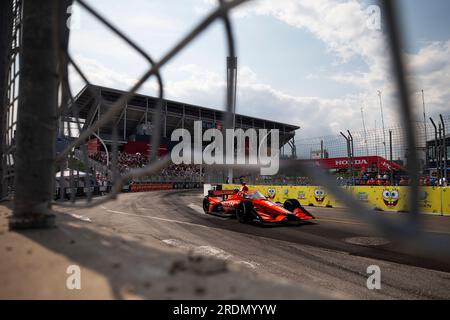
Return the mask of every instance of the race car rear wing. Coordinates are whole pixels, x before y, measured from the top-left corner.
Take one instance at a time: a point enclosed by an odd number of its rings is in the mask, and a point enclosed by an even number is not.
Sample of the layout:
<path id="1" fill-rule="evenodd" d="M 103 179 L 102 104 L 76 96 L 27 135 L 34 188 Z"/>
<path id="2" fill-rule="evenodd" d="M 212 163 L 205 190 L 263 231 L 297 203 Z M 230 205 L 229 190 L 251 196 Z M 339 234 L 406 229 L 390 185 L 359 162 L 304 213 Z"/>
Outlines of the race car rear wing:
<path id="1" fill-rule="evenodd" d="M 208 190 L 208 195 L 211 196 L 220 197 L 218 196 L 232 195 L 236 193 L 236 191 L 234 190 Z"/>
<path id="2" fill-rule="evenodd" d="M 224 199 L 236 193 L 236 191 L 234 190 L 222 190 L 222 185 L 220 185 L 204 184 L 204 190 L 203 195 L 205 196 L 218 197 L 223 197 Z"/>

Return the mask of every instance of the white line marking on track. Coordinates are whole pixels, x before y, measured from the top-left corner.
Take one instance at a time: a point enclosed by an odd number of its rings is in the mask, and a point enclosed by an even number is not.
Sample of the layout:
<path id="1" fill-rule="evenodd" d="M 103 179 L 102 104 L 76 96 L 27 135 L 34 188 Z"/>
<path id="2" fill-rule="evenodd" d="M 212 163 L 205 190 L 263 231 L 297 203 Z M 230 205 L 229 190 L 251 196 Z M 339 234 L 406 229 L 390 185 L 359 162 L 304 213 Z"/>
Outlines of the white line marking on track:
<path id="1" fill-rule="evenodd" d="M 223 250 L 222 249 L 207 245 L 203 245 L 205 246 L 198 246 L 194 248 L 194 253 L 207 256 L 211 256 L 224 260 L 231 260 L 232 256 L 232 255 Z"/>
<path id="2" fill-rule="evenodd" d="M 86 222 L 92 222 L 92 220 L 90 218 L 80 215 L 72 213 L 65 213 L 72 217 L 79 220 Z"/>
<path id="3" fill-rule="evenodd" d="M 172 246 L 180 246 L 178 245 L 179 241 L 175 239 L 166 239 L 164 240 L 160 240 L 164 243 Z"/>
<path id="4" fill-rule="evenodd" d="M 162 221 L 175 223 L 193 226 L 205 228 L 211 228 L 208 226 L 202 225 L 188 222 L 176 220 L 169 219 L 157 217 L 140 215 L 139 214 L 135 214 L 124 212 L 107 209 L 105 208 L 106 211 L 112 213 L 124 215 L 137 217 Z"/>
<path id="5" fill-rule="evenodd" d="M 192 251 L 194 254 L 214 257 L 221 260 L 225 260 L 234 263 L 248 267 L 252 269 L 256 269 L 257 265 L 256 263 L 242 260 L 238 259 L 231 254 L 219 248 L 208 245 L 197 246 L 184 241 L 179 240 L 175 239 L 166 239 L 161 241 L 168 245 L 179 248 Z"/>
<path id="6" fill-rule="evenodd" d="M 99 206 L 107 212 L 131 216 L 140 217 L 142 218 L 159 220 L 169 222 L 194 226 L 208 229 L 212 229 L 223 230 L 219 228 L 211 226 L 211 227 L 203 225 L 195 224 L 187 222 L 168 219 L 161 218 L 157 217 L 145 216 L 137 214 L 133 214 L 119 211 L 111 210 L 103 206 Z M 251 262 L 240 260 L 236 261 L 236 263 L 240 264 L 245 265 L 251 268 L 256 269 L 260 264 L 255 262 Z M 281 240 L 274 240 L 274 239 L 262 236 L 256 236 L 259 238 L 267 241 L 281 243 L 287 243 L 290 247 L 292 243 L 287 241 Z M 180 240 L 173 239 L 161 240 L 163 242 L 169 245 L 177 246 L 177 244 L 182 243 Z M 313 249 L 318 249 L 312 246 L 295 244 L 294 246 L 300 248 L 303 250 L 310 248 Z M 349 253 L 345 252 L 331 249 L 325 249 L 328 251 L 347 255 Z M 235 233 L 241 235 L 241 232 L 230 231 L 228 232 Z M 143 210 L 149 210 L 144 208 L 139 208 Z"/>

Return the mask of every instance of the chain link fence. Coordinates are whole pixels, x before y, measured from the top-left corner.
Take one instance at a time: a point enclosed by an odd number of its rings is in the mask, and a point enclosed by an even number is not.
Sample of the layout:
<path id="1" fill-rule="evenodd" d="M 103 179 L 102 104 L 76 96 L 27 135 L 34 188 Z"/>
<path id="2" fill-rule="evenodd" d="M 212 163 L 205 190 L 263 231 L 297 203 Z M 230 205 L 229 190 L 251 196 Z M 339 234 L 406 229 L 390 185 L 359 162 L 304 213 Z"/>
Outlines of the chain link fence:
<path id="1" fill-rule="evenodd" d="M 389 160 L 392 153 L 392 160 L 401 160 L 406 163 L 407 153 L 406 139 L 404 129 L 400 124 L 392 127 L 380 128 L 371 128 L 366 130 L 350 131 L 353 137 L 354 153 L 354 157 L 369 156 L 380 156 Z M 322 149 L 325 156 L 331 158 L 348 156 L 346 141 L 342 134 L 338 134 L 312 138 L 297 139 L 296 145 L 297 149 L 297 154 L 299 159 L 310 159 L 321 156 Z M 417 136 L 417 144 L 416 148 L 422 165 L 423 166 L 427 160 L 425 150 L 427 149 L 426 144 L 435 140 L 435 131 L 433 126 L 428 118 L 427 122 L 419 121 L 415 122 L 414 125 Z M 448 128 L 450 124 L 450 115 L 443 115 L 444 126 Z M 440 119 L 438 118 L 433 120 L 439 125 Z"/>
<path id="2" fill-rule="evenodd" d="M 19 53 L 21 42 L 22 16 L 21 12 L 22 0 L 16 0 L 12 1 L 4 1 L 2 4 L 2 14 L 4 15 L 1 40 L 5 40 L 1 54 L 6 58 L 3 65 L 4 71 L 4 76 L 0 93 L 2 94 L 1 125 L 0 125 L 2 137 L 1 143 L 2 157 L 1 175 L 2 179 L 1 188 L 1 198 L 5 198 L 9 199 L 13 194 L 14 190 L 14 165 L 15 141 L 19 93 L 19 76 L 20 72 L 19 61 Z"/>
<path id="3" fill-rule="evenodd" d="M 383 185 L 398 185 L 401 178 L 407 178 L 406 166 L 408 159 L 408 151 L 404 129 L 401 125 L 391 127 L 363 129 L 356 131 L 349 131 L 345 130 L 341 133 L 319 137 L 296 139 L 296 159 L 324 164 L 330 161 L 334 161 L 339 163 L 335 170 L 330 166 L 340 185 L 366 185 L 361 179 L 365 170 L 369 171 L 375 180 L 380 176 L 387 181 L 383 181 Z M 448 168 L 445 160 L 450 158 L 450 139 L 444 139 L 444 129 L 450 127 L 450 115 L 434 118 L 433 122 L 429 119 L 414 122 L 414 126 L 417 137 L 417 143 L 416 150 L 420 165 L 421 185 L 435 186 L 439 185 L 447 186 Z M 294 172 L 286 173 L 282 171 L 275 177 L 260 177 L 257 173 L 244 171 L 241 172 L 241 177 L 235 178 L 233 182 L 238 184 L 242 179 L 251 184 L 274 185 L 311 185 L 312 181 L 308 176 L 299 176 Z M 396 165 L 394 177 L 390 181 L 390 172 L 380 162 Z M 208 177 L 211 182 L 218 182 L 224 180 L 223 174 L 213 177 Z M 292 157 L 281 158 L 281 166 L 283 167 L 284 161 L 291 161 Z M 372 158 L 377 162 L 376 168 L 370 168 Z M 347 141 L 350 136 L 353 138 L 350 150 Z M 352 180 L 351 172 L 354 168 L 355 181 Z M 373 185 L 377 185 L 377 181 L 373 180 Z M 441 163 L 435 160 L 441 158 Z M 355 165 L 352 169 L 352 160 Z M 435 130 L 433 123 L 437 126 Z"/>
<path id="4" fill-rule="evenodd" d="M 234 33 L 229 17 L 230 11 L 247 1 L 243 0 L 218 1 L 217 7 L 204 18 L 157 61 L 98 11 L 82 0 L 75 1 L 110 31 L 111 35 L 119 38 L 149 63 L 142 76 L 131 88 L 109 107 L 107 112 L 89 126 L 83 126 L 79 120 L 79 111 L 69 84 L 69 65 L 89 85 L 89 80 L 82 68 L 72 58 L 68 50 L 70 31 L 67 27 L 68 9 L 73 1 L 11 1 L 13 17 L 12 42 L 6 89 L 8 93 L 3 104 L 3 164 L 2 183 L 7 186 L 2 190 L 4 196 L 15 190 L 15 211 L 11 221 L 11 228 L 46 227 L 54 225 L 54 215 L 51 209 L 56 203 L 52 200 L 55 188 L 55 171 L 64 172 L 72 161 L 80 161 L 86 169 L 91 167 L 87 151 L 87 141 L 100 127 L 109 125 L 112 130 L 111 180 L 113 184 L 110 193 L 100 198 L 93 198 L 90 191 L 94 172 L 86 170 L 86 185 L 88 192 L 85 203 L 75 202 L 58 202 L 57 206 L 69 206 L 75 208 L 95 206 L 115 198 L 130 180 L 155 175 L 171 163 L 168 156 L 158 159 L 155 147 L 149 156 L 149 163 L 145 167 L 134 169 L 122 175 L 118 171 L 118 132 L 114 117 L 122 111 L 128 101 L 150 77 L 156 77 L 159 88 L 159 102 L 164 98 L 164 84 L 161 69 L 217 20 L 223 21 L 228 57 L 235 57 Z M 403 217 L 403 225 L 393 224 L 384 216 L 376 215 L 344 190 L 321 168 L 306 162 L 285 164 L 303 176 L 308 177 L 316 184 L 324 186 L 347 206 L 359 218 L 377 228 L 388 238 L 405 243 L 410 247 L 431 255 L 450 254 L 450 247 L 423 232 L 417 204 L 420 166 L 418 154 L 423 144 L 420 125 L 414 122 L 405 69 L 400 50 L 402 39 L 396 24 L 397 18 L 393 1 L 380 1 L 383 10 L 387 37 L 391 50 L 392 70 L 400 99 L 399 109 L 403 122 L 402 127 L 392 128 L 393 158 L 404 158 L 407 152 L 406 170 L 410 178 L 409 213 Z M 387 156 L 388 147 L 381 131 L 352 132 L 354 147 L 353 156 L 373 153 Z M 297 142 L 297 153 L 303 158 L 322 145 L 331 156 L 345 156 L 347 152 L 347 143 L 342 135 Z M 235 83 L 229 78 L 227 89 L 226 115 L 223 129 L 233 128 L 234 94 Z M 161 115 L 162 103 L 158 103 L 152 121 L 154 126 L 151 145 L 158 146 L 161 139 Z M 55 142 L 58 137 L 62 138 L 74 122 L 80 134 L 69 138 L 65 148 L 55 156 Z M 250 170 L 252 166 L 227 165 L 216 165 L 213 170 Z M 66 186 L 62 186 L 67 179 L 60 180 L 60 187 L 71 187 L 75 184 L 76 171 L 70 168 Z M 107 105 L 97 91 L 91 92 L 102 105 Z M 427 125 L 427 138 L 433 131 Z M 18 47 L 20 47 L 20 69 L 18 61 Z M 46 62 L 43 66 L 36 62 L 40 59 Z M 12 189 L 14 176 L 16 188 Z"/>

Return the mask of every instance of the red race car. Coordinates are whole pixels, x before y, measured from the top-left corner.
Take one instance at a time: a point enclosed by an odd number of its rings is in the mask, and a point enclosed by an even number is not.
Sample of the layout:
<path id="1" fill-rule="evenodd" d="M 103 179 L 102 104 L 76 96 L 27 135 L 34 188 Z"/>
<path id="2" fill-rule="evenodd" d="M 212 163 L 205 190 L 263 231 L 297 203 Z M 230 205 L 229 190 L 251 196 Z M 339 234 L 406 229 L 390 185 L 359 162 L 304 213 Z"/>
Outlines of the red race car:
<path id="1" fill-rule="evenodd" d="M 235 216 L 242 223 L 256 223 L 260 224 L 281 223 L 297 223 L 310 220 L 315 218 L 295 199 L 289 199 L 285 201 L 283 205 L 274 202 L 268 199 L 257 190 L 209 190 L 207 195 L 203 201 L 203 208 L 206 213 L 221 216 Z"/>

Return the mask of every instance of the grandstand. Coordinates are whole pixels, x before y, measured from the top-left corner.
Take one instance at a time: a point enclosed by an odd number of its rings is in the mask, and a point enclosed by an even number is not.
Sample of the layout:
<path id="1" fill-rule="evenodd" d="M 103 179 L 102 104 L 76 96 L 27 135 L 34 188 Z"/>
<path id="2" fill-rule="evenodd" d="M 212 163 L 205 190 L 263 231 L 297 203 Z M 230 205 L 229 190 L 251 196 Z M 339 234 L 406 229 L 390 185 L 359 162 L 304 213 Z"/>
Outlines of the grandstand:
<path id="1" fill-rule="evenodd" d="M 114 117 L 113 121 L 99 128 L 96 133 L 88 142 L 88 150 L 90 157 L 90 166 L 95 167 L 95 171 L 102 173 L 103 177 L 112 175 L 105 150 L 110 152 L 113 141 L 113 127 L 116 126 L 119 138 L 117 142 L 119 147 L 117 170 L 122 174 L 133 168 L 145 166 L 148 162 L 148 156 L 153 127 L 152 123 L 159 98 L 139 94 L 135 94 L 123 108 L 122 112 Z M 162 103 L 161 124 L 162 136 L 158 151 L 160 156 L 168 152 L 175 143 L 170 140 L 173 130 L 181 128 L 186 129 L 194 135 L 194 121 L 202 121 L 203 131 L 212 128 L 222 129 L 226 112 L 215 109 L 179 102 L 164 99 Z M 93 85 L 87 85 L 80 91 L 69 110 L 69 122 L 78 117 L 82 126 L 83 131 L 105 114 L 113 103 L 117 101 L 125 92 L 119 90 Z M 235 114 L 235 129 L 278 129 L 280 139 L 279 144 L 282 155 L 296 156 L 295 137 L 296 130 L 301 129 L 297 126 L 243 115 Z M 208 168 L 191 165 L 177 166 L 170 165 L 160 175 L 144 178 L 139 181 L 163 182 L 210 181 L 225 181 L 227 174 Z M 70 140 L 67 136 L 62 139 L 60 151 Z M 81 155 L 77 158 L 81 160 Z"/>
<path id="2" fill-rule="evenodd" d="M 224 120 L 224 112 L 220 110 L 179 102 L 164 99 L 161 118 L 162 128 L 162 144 L 170 145 L 170 136 L 175 129 L 182 128 L 187 129 L 193 134 L 194 121 L 202 121 L 204 129 L 213 128 L 221 128 Z M 131 141 L 148 140 L 152 130 L 151 122 L 159 98 L 139 94 L 135 94 L 124 107 L 122 112 L 113 119 L 119 131 L 119 145 L 124 146 Z M 83 129 L 85 129 L 103 115 L 113 103 L 117 101 L 126 92 L 118 90 L 94 85 L 86 85 L 76 97 L 74 102 L 79 112 L 80 121 L 84 123 Z M 280 147 L 284 150 L 285 144 L 290 154 L 295 154 L 295 132 L 299 127 L 293 125 L 237 114 L 235 118 L 235 126 L 245 130 L 250 128 L 261 129 L 278 129 L 280 133 Z M 112 141 L 112 125 L 109 124 L 98 129 L 98 136 L 109 146 Z M 70 111 L 72 116 L 76 117 L 73 106 Z M 96 96 L 101 97 L 104 101 L 104 105 L 99 101 Z"/>
<path id="3" fill-rule="evenodd" d="M 386 141 L 386 149 L 381 129 L 353 132 L 355 162 L 350 159 L 346 149 L 345 142 L 341 135 L 304 139 L 295 141 L 295 133 L 300 127 L 283 123 L 236 114 L 234 127 L 245 129 L 278 129 L 280 134 L 280 145 L 282 156 L 286 147 L 289 158 L 324 162 L 324 166 L 341 179 L 346 179 L 350 185 L 382 176 L 387 173 L 390 181 L 395 178 L 398 182 L 403 173 L 407 157 L 403 132 L 399 126 L 386 129 L 393 141 Z M 123 173 L 132 168 L 143 167 L 148 163 L 149 142 L 152 134 L 152 123 L 158 101 L 157 97 L 135 94 L 123 108 L 122 112 L 116 115 L 113 121 L 99 128 L 96 136 L 88 144 L 91 159 L 104 166 L 105 170 L 96 169 L 97 172 L 108 172 L 107 158 L 104 152 L 104 145 L 109 150 L 113 141 L 112 128 L 117 126 L 119 138 L 118 172 Z M 167 153 L 175 142 L 169 140 L 174 129 L 183 128 L 194 134 L 194 121 L 202 121 L 204 130 L 211 128 L 222 129 L 225 113 L 216 109 L 163 99 L 161 118 L 162 138 L 158 154 Z M 76 97 L 69 114 L 75 119 L 77 111 L 84 130 L 106 113 L 109 107 L 123 95 L 124 91 L 93 85 L 86 85 Z M 221 182 L 228 179 L 227 174 L 213 169 L 207 172 L 205 167 L 191 166 L 179 167 L 171 165 L 161 175 L 144 178 L 156 182 L 185 181 L 206 182 Z M 285 184 L 290 180 L 302 184 L 309 184 L 309 179 L 297 176 L 297 172 L 284 172 L 282 168 L 278 177 L 262 177 L 268 184 Z M 417 122 L 417 126 L 420 150 L 425 150 L 425 143 L 433 134 L 431 128 L 425 130 L 422 123 Z M 248 181 L 260 179 L 257 173 L 250 170 L 239 170 L 234 172 L 234 180 L 244 179 Z M 363 159 L 366 163 L 359 169 L 357 159 Z M 426 172 L 426 160 L 421 158 L 423 172 Z M 389 170 L 379 164 L 389 164 Z M 280 166 L 288 157 L 284 156 Z M 335 163 L 343 163 L 336 167 Z M 99 96 L 104 101 L 99 101 Z M 448 122 L 447 116 L 444 122 Z"/>

